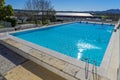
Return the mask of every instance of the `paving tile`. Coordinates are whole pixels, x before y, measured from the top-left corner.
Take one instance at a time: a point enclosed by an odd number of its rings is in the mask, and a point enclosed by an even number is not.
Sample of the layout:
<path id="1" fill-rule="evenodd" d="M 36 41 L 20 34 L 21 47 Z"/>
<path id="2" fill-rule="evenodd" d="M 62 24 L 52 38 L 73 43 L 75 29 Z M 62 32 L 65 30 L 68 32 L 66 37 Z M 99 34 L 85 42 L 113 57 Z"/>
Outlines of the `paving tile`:
<path id="1" fill-rule="evenodd" d="M 66 65 L 70 64 L 62 60 L 58 60 L 52 65 L 55 67 L 60 70 L 62 70 L 66 67 L 68 66 Z"/>
<path id="2" fill-rule="evenodd" d="M 11 64 L 11 62 L 3 57 L 3 56 L 0 55 L 0 73 L 2 74 L 8 71 L 12 68 L 16 66 L 14 65 L 16 64 L 8 65 Z M 2 59 L 2 63 L 1 61 Z"/>
<path id="3" fill-rule="evenodd" d="M 19 66 L 15 68 L 9 72 L 5 75 L 5 78 L 9 80 L 43 80 L 41 78 L 33 74 L 29 71 L 23 67 L 21 66 Z M 22 73 L 22 74 L 21 75 L 21 73 Z"/>
<path id="4" fill-rule="evenodd" d="M 44 58 L 44 62 L 48 63 L 50 65 L 54 65 L 54 63 L 58 61 L 58 59 L 54 57 L 51 56 L 47 56 L 49 57 Z"/>
<path id="5" fill-rule="evenodd" d="M 40 60 L 50 65 L 53 65 L 58 59 L 55 58 L 46 54 L 34 49 L 31 49 L 29 52 L 30 55 L 34 56 Z"/>
<path id="6" fill-rule="evenodd" d="M 76 75 L 75 77 L 79 79 L 86 80 L 90 80 L 89 79 L 91 75 L 90 71 L 88 74 L 88 78 L 86 79 L 85 69 L 84 71 L 84 69 L 80 69 L 80 70 Z"/>
<path id="7" fill-rule="evenodd" d="M 15 52 L 9 50 L 5 50 L 7 51 L 0 53 L 0 55 L 4 57 L 5 59 L 11 61 L 9 62 L 13 62 L 16 66 L 17 65 L 25 61 L 26 59 L 21 56 L 16 54 Z"/>
<path id="8" fill-rule="evenodd" d="M 16 66 L 26 61 L 26 59 L 18 55 L 14 52 L 4 46 L 0 44 L 0 47 L 5 49 L 0 50 L 0 73 L 3 74 L 10 70 Z"/>
<path id="9" fill-rule="evenodd" d="M 8 39 L 4 39 L 3 41 L 7 42 L 11 40 L 9 37 Z"/>
<path id="10" fill-rule="evenodd" d="M 20 65 L 17 67 L 11 70 L 4 75 L 6 79 L 11 80 L 65 80 L 65 79 L 57 75 L 42 67 L 31 61 L 28 61 L 24 63 L 25 64 Z"/>
<path id="11" fill-rule="evenodd" d="M 31 48 L 27 46 L 24 45 L 18 48 L 27 53 L 33 48 Z"/>
<path id="12" fill-rule="evenodd" d="M 111 80 L 104 77 L 97 75 L 98 76 L 93 78 L 93 75 L 91 75 L 90 80 Z"/>
<path id="13" fill-rule="evenodd" d="M 70 64 L 67 66 L 65 66 L 67 67 L 63 69 L 63 71 L 73 76 L 77 75 L 75 74 L 81 69 L 78 67 L 74 66 Z"/>
<path id="14" fill-rule="evenodd" d="M 17 42 L 9 38 L 4 40 L 3 41 L 7 43 L 12 44 L 16 43 Z"/>
<path id="15" fill-rule="evenodd" d="M 0 80 L 6 80 L 1 74 L 0 75 Z"/>
<path id="16" fill-rule="evenodd" d="M 29 54 L 36 57 L 41 60 L 44 60 L 45 56 L 46 57 L 48 56 L 44 54 L 37 50 L 33 49 L 31 49 L 30 51 L 29 49 Z"/>
<path id="17" fill-rule="evenodd" d="M 2 41 L 4 41 L 5 42 L 12 45 L 13 46 L 17 48 L 24 46 L 22 45 L 24 44 L 19 43 L 16 41 L 9 38 Z"/>
<path id="18" fill-rule="evenodd" d="M 16 42 L 16 43 L 13 44 L 13 46 L 18 48 L 24 46 L 21 44 Z"/>

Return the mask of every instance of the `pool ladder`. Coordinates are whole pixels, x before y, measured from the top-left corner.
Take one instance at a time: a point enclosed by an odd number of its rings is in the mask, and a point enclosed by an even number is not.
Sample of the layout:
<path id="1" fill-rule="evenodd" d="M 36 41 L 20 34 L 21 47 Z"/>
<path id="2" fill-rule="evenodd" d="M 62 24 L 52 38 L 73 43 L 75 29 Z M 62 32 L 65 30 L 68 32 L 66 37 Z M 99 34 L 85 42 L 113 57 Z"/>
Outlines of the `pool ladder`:
<path id="1" fill-rule="evenodd" d="M 86 64 L 85 62 L 85 79 L 88 80 L 89 72 L 89 59 L 87 57 L 85 60 Z"/>
<path id="2" fill-rule="evenodd" d="M 85 58 L 85 78 L 86 80 L 101 80 L 101 78 L 97 73 L 97 66 L 96 68 L 97 63 L 95 59 L 93 62 L 92 71 L 92 79 L 91 78 L 89 79 L 89 59 L 87 58 Z"/>
<path id="3" fill-rule="evenodd" d="M 96 68 L 97 63 L 94 59 L 93 63 L 94 62 L 92 69 L 92 74 L 93 80 L 101 80 L 99 75 L 97 73 L 97 66 Z"/>

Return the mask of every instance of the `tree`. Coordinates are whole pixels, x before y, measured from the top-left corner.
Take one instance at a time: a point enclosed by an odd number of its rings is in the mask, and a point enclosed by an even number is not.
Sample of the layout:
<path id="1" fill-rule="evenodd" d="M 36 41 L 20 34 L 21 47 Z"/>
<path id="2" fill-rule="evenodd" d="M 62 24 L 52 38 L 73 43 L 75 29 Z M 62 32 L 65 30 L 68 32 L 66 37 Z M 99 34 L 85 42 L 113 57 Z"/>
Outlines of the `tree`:
<path id="1" fill-rule="evenodd" d="M 11 5 L 6 5 L 8 6 L 4 6 L 2 9 L 1 15 L 0 19 L 3 20 L 7 17 L 9 17 L 13 15 L 14 14 L 13 9 Z"/>
<path id="2" fill-rule="evenodd" d="M 0 0 L 0 21 L 3 21 L 10 22 L 12 26 L 15 26 L 16 24 L 16 20 L 9 17 L 12 16 L 14 13 L 14 11 L 11 5 L 5 5 L 5 0 Z"/>
<path id="3" fill-rule="evenodd" d="M 4 7 L 5 0 L 4 2 L 4 0 L 0 0 L 0 9 Z"/>
<path id="4" fill-rule="evenodd" d="M 13 9 L 11 5 L 8 5 L 4 7 L 4 9 L 6 13 L 5 12 L 6 16 L 10 16 L 14 14 L 14 13 Z"/>
<path id="5" fill-rule="evenodd" d="M 0 20 L 5 20 L 6 17 L 9 17 L 13 15 L 14 13 L 12 6 L 10 5 L 5 6 L 5 1 L 4 0 L 0 0 Z"/>
<path id="6" fill-rule="evenodd" d="M 4 0 L 0 0 L 0 20 L 1 20 L 3 12 L 4 2 Z"/>
<path id="7" fill-rule="evenodd" d="M 103 15 L 102 18 L 102 20 L 105 20 L 109 17 L 107 15 Z"/>
<path id="8" fill-rule="evenodd" d="M 41 15 L 41 20 L 43 25 L 45 21 L 46 23 L 46 21 L 51 19 L 55 14 L 55 11 L 52 5 L 51 6 L 51 2 L 48 0 L 27 0 L 27 2 L 25 4 L 25 9 L 27 10 L 31 10 L 36 12 L 36 16 Z M 40 12 L 41 12 L 41 13 L 40 14 Z"/>

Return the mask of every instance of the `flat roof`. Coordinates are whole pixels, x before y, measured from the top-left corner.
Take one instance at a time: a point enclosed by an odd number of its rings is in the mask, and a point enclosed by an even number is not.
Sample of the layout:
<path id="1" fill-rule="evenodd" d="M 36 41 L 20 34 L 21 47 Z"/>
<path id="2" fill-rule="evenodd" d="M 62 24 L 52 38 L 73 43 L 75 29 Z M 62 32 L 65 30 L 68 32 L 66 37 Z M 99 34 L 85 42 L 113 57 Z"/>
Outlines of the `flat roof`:
<path id="1" fill-rule="evenodd" d="M 90 13 L 85 12 L 71 11 L 56 11 L 56 16 L 68 16 L 73 17 L 71 16 L 76 17 L 92 17 L 94 16 Z M 39 12 L 39 15 L 43 14 L 40 12 L 42 11 L 34 10 L 25 10 L 15 9 L 15 11 L 14 9 L 15 13 L 20 12 L 29 12 L 27 13 L 32 12 Z"/>
<path id="2" fill-rule="evenodd" d="M 94 16 L 89 13 L 56 13 L 57 16 L 79 16 L 77 17 L 81 16 L 85 16 L 86 17 L 87 16 L 92 17 Z"/>
<path id="3" fill-rule="evenodd" d="M 93 15 L 89 13 L 71 13 L 67 12 L 63 13 L 62 12 L 58 12 L 57 11 L 56 16 L 68 16 L 73 17 L 71 16 L 75 17 L 73 16 L 82 17 L 80 16 L 85 17 L 93 17 Z M 41 11 L 39 14 L 40 15 L 42 15 Z"/>

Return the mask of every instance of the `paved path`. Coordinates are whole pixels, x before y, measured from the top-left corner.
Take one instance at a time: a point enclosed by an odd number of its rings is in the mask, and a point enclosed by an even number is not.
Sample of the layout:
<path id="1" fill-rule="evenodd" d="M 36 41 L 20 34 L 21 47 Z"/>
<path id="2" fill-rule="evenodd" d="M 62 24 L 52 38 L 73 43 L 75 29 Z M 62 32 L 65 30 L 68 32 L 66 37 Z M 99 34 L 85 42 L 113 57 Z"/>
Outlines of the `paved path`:
<path id="1" fill-rule="evenodd" d="M 108 77 L 112 80 L 117 80 L 117 69 L 119 65 L 118 62 L 119 64 L 118 60 L 119 62 L 119 31 L 117 30 L 116 34 L 115 32 L 115 37 L 114 46 L 112 51 L 112 55 L 109 68 L 108 69 Z"/>
<path id="2" fill-rule="evenodd" d="M 4 46 L 0 44 L 0 72 L 2 75 L 16 66 L 26 61 L 26 59 L 18 55 L 14 52 Z"/>
<path id="3" fill-rule="evenodd" d="M 35 62 L 41 66 L 42 66 L 51 71 L 57 74 L 58 75 L 62 76 L 63 77 L 68 80 L 86 80 L 85 77 L 85 70 L 82 68 L 78 66 L 76 66 L 65 61 L 57 58 L 55 57 L 44 53 L 39 50 L 32 48 L 26 45 L 16 41 L 10 38 L 3 40 L 2 43 L 3 44 L 7 46 L 13 50 L 19 52 L 19 54 L 27 58 L 27 59 L 31 59 L 30 60 Z M 88 78 L 90 77 L 91 73 L 90 71 Z M 79 64 L 82 66 L 85 66 L 83 65 Z"/>
<path id="4" fill-rule="evenodd" d="M 65 79 L 48 70 L 42 67 L 31 61 L 28 61 L 28 60 L 24 58 L 19 55 L 18 55 L 14 52 L 9 49 L 1 44 L 0 45 L 0 80 L 65 80 Z"/>
<path id="5" fill-rule="evenodd" d="M 0 76 L 0 80 L 6 80 L 1 74 Z"/>
<path id="6" fill-rule="evenodd" d="M 55 74 L 50 71 L 49 71 L 46 69 L 31 61 L 28 61 L 23 64 L 11 70 L 5 74 L 5 78 L 8 80 L 65 80 L 65 79 Z"/>

